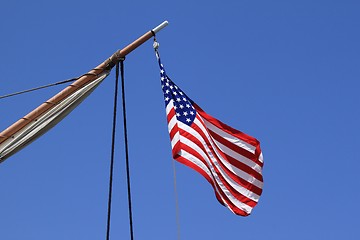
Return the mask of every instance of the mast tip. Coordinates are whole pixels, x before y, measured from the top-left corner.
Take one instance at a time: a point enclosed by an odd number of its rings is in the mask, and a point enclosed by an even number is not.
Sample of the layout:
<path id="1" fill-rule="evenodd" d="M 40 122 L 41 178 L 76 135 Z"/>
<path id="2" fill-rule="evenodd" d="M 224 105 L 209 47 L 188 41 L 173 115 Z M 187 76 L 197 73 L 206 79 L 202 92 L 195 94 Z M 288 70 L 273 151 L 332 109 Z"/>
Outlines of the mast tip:
<path id="1" fill-rule="evenodd" d="M 167 21 L 165 21 L 153 29 L 151 30 L 155 33 L 157 33 L 169 24 L 169 22 Z"/>

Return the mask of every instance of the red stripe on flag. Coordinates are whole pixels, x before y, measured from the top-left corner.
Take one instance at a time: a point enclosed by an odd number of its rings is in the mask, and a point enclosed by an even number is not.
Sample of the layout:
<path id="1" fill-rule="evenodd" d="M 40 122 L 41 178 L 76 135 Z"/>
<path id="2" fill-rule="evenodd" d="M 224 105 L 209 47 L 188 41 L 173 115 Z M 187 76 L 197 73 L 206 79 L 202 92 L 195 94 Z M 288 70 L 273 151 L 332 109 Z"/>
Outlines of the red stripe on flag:
<path id="1" fill-rule="evenodd" d="M 214 139 L 230 149 L 239 154 L 245 157 L 250 160 L 251 160 L 257 164 L 261 167 L 263 166 L 263 164 L 258 158 L 256 155 L 228 141 L 216 133 L 209 129 L 208 128 L 209 133 Z"/>
<path id="2" fill-rule="evenodd" d="M 257 202 L 250 199 L 235 190 L 227 181 L 223 176 L 221 172 L 219 171 L 217 166 L 213 162 L 208 154 L 206 154 L 206 151 L 204 147 L 198 139 L 189 133 L 186 134 L 190 135 L 188 137 L 189 140 L 191 136 L 191 139 L 192 143 L 196 144 L 198 147 L 202 149 L 207 156 L 211 165 L 215 171 L 215 172 L 220 179 L 223 185 L 224 184 L 225 185 L 227 189 L 235 198 L 249 206 L 254 207 L 257 203 Z M 210 167 L 206 160 L 202 157 L 203 156 L 190 146 L 187 145 L 183 143 L 182 144 L 181 148 L 190 153 L 196 157 L 204 163 L 208 168 L 210 172 L 212 172 Z M 215 179 L 214 182 L 218 187 L 218 189 L 222 189 L 218 185 Z M 180 128 L 180 133 L 183 134 L 184 130 Z M 219 162 L 222 162 L 218 159 L 215 159 Z M 215 158 L 216 158 L 215 153 L 213 153 Z M 248 184 L 252 186 L 251 184 L 247 182 Z M 213 179 L 215 178 L 213 175 Z"/>
<path id="3" fill-rule="evenodd" d="M 216 190 L 215 191 L 215 187 L 214 183 L 207 173 L 201 168 L 197 166 L 197 165 L 190 161 L 186 158 L 185 158 L 178 154 L 176 154 L 173 156 L 175 160 L 191 168 L 199 173 L 210 183 L 214 190 L 217 199 L 223 206 L 224 204 L 220 196 Z"/>
<path id="4" fill-rule="evenodd" d="M 204 111 L 195 103 L 193 103 L 193 105 L 198 113 L 199 115 L 218 128 L 227 133 L 251 145 L 255 148 L 259 148 L 260 144 L 258 140 L 257 139 L 231 127 L 215 118 L 208 114 Z M 262 167 L 263 166 L 263 162 L 259 161 L 259 156 L 261 152 L 260 153 L 256 151 L 255 152 L 255 157 L 248 158 L 253 160 L 257 163 Z"/>
<path id="5" fill-rule="evenodd" d="M 175 111 L 172 107 L 169 112 L 167 114 L 167 122 L 169 123 L 171 120 L 175 115 Z M 170 102 L 169 104 L 171 104 Z"/>
<path id="6" fill-rule="evenodd" d="M 227 125 L 228 124 L 223 123 L 217 119 L 211 116 L 204 111 L 195 103 L 193 103 L 193 105 L 198 113 L 204 118 L 211 123 L 224 131 L 230 134 L 235 136 L 240 139 L 250 144 L 255 147 L 258 145 L 259 145 L 259 141 L 257 139 L 242 132 Z"/>
<path id="7" fill-rule="evenodd" d="M 203 170 L 183 156 L 177 155 L 174 159 L 179 162 L 191 168 L 201 174 L 212 186 L 217 199 L 222 205 L 225 205 L 224 200 L 226 203 L 226 204 L 235 214 L 243 216 L 247 216 L 250 214 L 245 211 L 235 206 L 222 191 L 218 192 L 216 190 L 214 183 Z M 221 198 L 220 196 L 221 194 Z"/>
<path id="8" fill-rule="evenodd" d="M 220 165 L 221 168 L 226 174 L 228 176 L 235 182 L 239 185 L 248 190 L 258 195 L 260 195 L 262 191 L 262 189 L 250 183 L 250 182 L 235 174 L 226 167 L 223 163 L 221 159 L 219 159 L 218 154 L 214 152 L 213 148 L 211 151 L 213 156 L 217 161 Z M 189 135 L 188 139 L 189 139 L 201 149 L 203 150 L 203 151 L 211 162 L 211 158 L 207 152 L 207 151 L 202 143 L 194 136 L 184 130 L 180 128 L 180 133 L 182 136 L 184 132 Z M 201 129 L 195 125 L 191 128 L 198 132 L 207 146 L 211 146 L 210 142 L 209 141 L 205 136 L 201 130 Z M 202 159 L 202 155 L 197 155 L 195 156 L 201 159 Z M 227 160 L 225 156 L 223 154 L 222 157 L 226 160 Z M 205 161 L 204 164 L 205 164 L 209 167 L 207 163 Z M 191 153 L 196 152 L 194 149 Z M 216 167 L 213 165 L 214 168 L 218 168 Z M 222 174 L 220 173 L 218 172 L 218 174 Z M 222 154 L 221 152 L 218 153 Z"/>
<path id="9" fill-rule="evenodd" d="M 221 154 L 222 154 L 223 159 L 230 163 L 230 164 L 247 173 L 252 176 L 258 180 L 262 182 L 263 180 L 262 175 L 250 167 L 236 159 L 222 152 L 221 149 L 217 148 L 218 152 Z M 205 141 L 206 141 L 207 145 L 211 146 L 210 141 L 209 143 L 208 139 L 203 132 L 197 125 L 193 124 L 191 127 L 200 134 Z M 203 126 L 203 127 L 209 131 L 206 127 L 201 119 L 198 118 Z M 213 142 L 215 144 L 212 144 L 216 146 L 217 145 Z M 213 149 L 212 146 L 211 149 Z M 215 151 L 213 150 L 212 150 L 213 152 Z"/>

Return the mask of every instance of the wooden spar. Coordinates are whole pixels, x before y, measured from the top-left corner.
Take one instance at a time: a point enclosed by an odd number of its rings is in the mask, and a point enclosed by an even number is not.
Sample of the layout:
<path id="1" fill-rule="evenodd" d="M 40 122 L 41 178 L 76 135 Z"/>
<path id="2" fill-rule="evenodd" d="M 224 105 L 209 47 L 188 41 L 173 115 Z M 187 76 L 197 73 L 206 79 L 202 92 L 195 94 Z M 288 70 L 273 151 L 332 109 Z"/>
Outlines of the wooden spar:
<path id="1" fill-rule="evenodd" d="M 56 105 L 67 97 L 72 94 L 80 88 L 97 79 L 100 74 L 104 72 L 109 71 L 123 58 L 152 37 L 156 35 L 155 34 L 168 25 L 168 21 L 164 21 L 164 22 L 155 28 L 149 31 L 130 44 L 124 48 L 115 52 L 112 56 L 102 63 L 84 75 L 57 94 L 48 100 L 19 120 L 0 133 L 0 144 L 8 139 L 27 125 L 49 110 L 52 106 Z"/>

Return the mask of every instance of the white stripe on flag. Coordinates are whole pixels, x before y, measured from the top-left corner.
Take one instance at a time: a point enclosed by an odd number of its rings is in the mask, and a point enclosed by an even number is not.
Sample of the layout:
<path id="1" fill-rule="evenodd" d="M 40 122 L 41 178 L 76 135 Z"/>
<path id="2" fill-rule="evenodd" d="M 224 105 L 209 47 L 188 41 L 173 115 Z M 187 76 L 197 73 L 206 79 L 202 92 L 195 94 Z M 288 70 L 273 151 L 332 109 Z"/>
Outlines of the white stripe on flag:
<path id="1" fill-rule="evenodd" d="M 248 213 L 250 213 L 252 209 L 253 208 L 249 206 L 235 198 L 226 188 L 216 174 L 213 176 L 215 177 L 217 182 L 219 182 L 219 185 L 218 185 L 221 189 L 222 191 L 232 203 L 233 204 L 238 208 Z M 201 162 L 198 158 L 191 154 L 186 151 L 181 151 L 183 157 L 192 162 L 195 163 L 194 161 L 199 162 Z M 224 201 L 226 200 L 222 199 L 224 203 L 226 202 Z M 221 198 L 221 194 L 219 194 L 220 196 Z M 229 209 L 231 209 L 230 207 Z"/>
<path id="2" fill-rule="evenodd" d="M 253 169 L 257 172 L 261 174 L 262 170 L 261 166 L 260 166 L 255 162 L 247 158 L 231 149 L 214 139 L 213 139 L 218 148 L 227 155 L 248 166 Z"/>
<path id="3" fill-rule="evenodd" d="M 253 154 L 255 154 L 256 147 L 240 139 L 239 139 L 232 135 L 220 129 L 211 123 L 206 120 L 207 119 L 202 118 L 207 128 L 211 130 L 219 135 L 225 139 L 229 142 L 250 152 Z"/>
<path id="4" fill-rule="evenodd" d="M 219 164 L 216 158 L 211 153 L 211 159 L 207 156 L 205 152 L 194 143 L 190 140 L 182 136 L 181 141 L 181 142 L 198 152 L 207 163 L 210 167 L 212 174 L 217 176 L 217 173 L 216 173 L 212 163 L 214 163 L 214 164 L 226 181 L 228 183 L 239 193 L 247 197 L 252 200 L 257 202 L 259 198 L 260 197 L 256 194 L 234 182 L 223 170 Z M 207 147 L 207 145 L 200 135 L 195 134 L 199 136 L 195 136 L 202 144 L 205 148 L 208 153 L 212 151 Z M 185 124 L 179 124 L 179 127 L 184 129 L 185 131 L 189 131 L 189 127 Z M 220 184 L 218 181 L 223 182 L 218 178 L 216 179 L 218 179 L 217 183 Z"/>
<path id="5" fill-rule="evenodd" d="M 232 165 L 225 160 L 219 155 L 221 154 L 217 154 L 219 158 L 225 166 L 226 165 L 230 167 L 228 168 L 231 172 L 232 169 L 238 169 L 235 171 L 240 171 L 238 172 L 242 174 L 238 176 L 250 183 L 260 188 L 262 188 L 262 182 L 258 180 L 257 179 L 246 172 L 242 171 L 242 170 L 237 168 L 237 167 Z M 194 121 L 194 122 L 202 131 L 209 140 L 210 144 L 212 145 L 213 149 L 217 149 L 212 144 L 211 138 L 203 125 L 197 118 Z"/>

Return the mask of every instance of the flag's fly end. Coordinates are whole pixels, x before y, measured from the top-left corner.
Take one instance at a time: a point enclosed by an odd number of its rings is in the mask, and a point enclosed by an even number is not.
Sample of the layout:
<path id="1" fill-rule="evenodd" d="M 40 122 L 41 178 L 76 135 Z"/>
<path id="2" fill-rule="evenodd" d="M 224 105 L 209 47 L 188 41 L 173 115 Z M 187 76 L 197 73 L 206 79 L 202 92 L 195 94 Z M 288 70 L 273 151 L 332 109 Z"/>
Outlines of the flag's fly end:
<path id="1" fill-rule="evenodd" d="M 167 21 L 165 21 L 153 29 L 151 30 L 156 34 L 157 33 L 169 24 L 169 22 Z"/>

